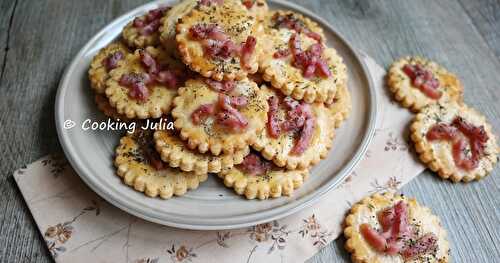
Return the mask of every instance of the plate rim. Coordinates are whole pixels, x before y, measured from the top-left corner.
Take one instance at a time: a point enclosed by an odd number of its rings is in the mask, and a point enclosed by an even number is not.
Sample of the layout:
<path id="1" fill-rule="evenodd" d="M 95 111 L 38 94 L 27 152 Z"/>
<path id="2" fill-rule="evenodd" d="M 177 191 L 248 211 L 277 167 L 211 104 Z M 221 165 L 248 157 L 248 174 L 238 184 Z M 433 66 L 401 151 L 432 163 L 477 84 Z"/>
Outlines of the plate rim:
<path id="1" fill-rule="evenodd" d="M 81 179 L 95 192 L 106 201 L 128 213 L 148 221 L 176 228 L 195 230 L 223 230 L 247 227 L 275 220 L 291 215 L 311 206 L 322 199 L 326 194 L 341 184 L 360 162 L 372 140 L 375 130 L 377 113 L 377 98 L 375 87 L 367 66 L 361 56 L 346 39 L 343 35 L 338 32 L 329 22 L 302 6 L 283 0 L 267 0 L 269 2 L 300 13 L 319 23 L 333 33 L 354 59 L 361 69 L 368 85 L 369 96 L 368 121 L 364 135 L 358 148 L 354 150 L 354 155 L 334 177 L 321 186 L 303 196 L 300 203 L 296 200 L 271 209 L 255 213 L 262 214 L 275 210 L 282 210 L 274 215 L 266 216 L 262 215 L 260 220 L 255 220 L 250 222 L 242 220 L 238 223 L 224 224 L 218 223 L 214 225 L 206 224 L 193 224 L 178 222 L 174 222 L 152 216 L 138 210 L 133 209 L 113 197 L 111 193 L 105 191 L 90 178 L 78 159 L 66 131 L 63 127 L 64 119 L 64 95 L 67 89 L 64 88 L 70 80 L 69 73 L 74 71 L 79 61 L 94 42 L 107 32 L 132 15 L 141 11 L 154 8 L 166 0 L 157 0 L 132 9 L 109 23 L 90 39 L 86 43 L 73 58 L 64 71 L 58 86 L 55 103 L 55 123 L 59 141 L 65 155 L 72 167 Z"/>

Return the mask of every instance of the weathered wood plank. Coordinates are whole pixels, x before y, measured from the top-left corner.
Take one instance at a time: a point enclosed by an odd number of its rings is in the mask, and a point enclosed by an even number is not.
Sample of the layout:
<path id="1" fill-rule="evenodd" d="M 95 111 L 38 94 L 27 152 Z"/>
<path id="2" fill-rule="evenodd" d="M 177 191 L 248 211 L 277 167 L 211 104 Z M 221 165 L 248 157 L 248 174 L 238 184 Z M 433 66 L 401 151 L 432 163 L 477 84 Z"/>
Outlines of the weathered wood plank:
<path id="1" fill-rule="evenodd" d="M 468 14 L 473 23 L 495 54 L 500 60 L 500 30 L 499 32 L 500 24 L 500 5 L 498 0 L 478 0 L 474 1 L 460 0 L 460 2 Z"/>
<path id="2" fill-rule="evenodd" d="M 13 0 L 7 1 L 0 2 L 0 60 L 0 84 L 2 77 L 4 71 L 6 55 L 9 48 L 9 39 L 11 22 L 15 9 L 17 0 Z"/>

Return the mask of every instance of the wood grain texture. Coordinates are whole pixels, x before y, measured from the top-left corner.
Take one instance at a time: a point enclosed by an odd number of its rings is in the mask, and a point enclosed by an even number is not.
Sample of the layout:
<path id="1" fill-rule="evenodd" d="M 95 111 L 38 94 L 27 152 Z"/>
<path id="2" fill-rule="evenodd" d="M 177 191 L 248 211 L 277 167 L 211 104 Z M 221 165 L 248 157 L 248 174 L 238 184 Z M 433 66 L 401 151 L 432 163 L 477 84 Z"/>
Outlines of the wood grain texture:
<path id="1" fill-rule="evenodd" d="M 12 171 L 49 153 L 59 151 L 53 120 L 53 105 L 58 82 L 64 69 L 76 53 L 88 40 L 91 36 L 117 16 L 145 2 L 138 0 L 89 0 L 85 1 L 71 0 L 2 0 L 0 4 L 0 62 L 5 65 L 0 83 L 0 141 L 5 153 L 1 161 L 0 191 L 0 262 L 52 262 L 41 235 L 37 231 L 35 224 L 12 178 Z M 381 65 L 388 66 L 394 59 L 407 54 L 420 54 L 440 62 L 461 77 L 466 87 L 465 98 L 466 102 L 482 111 L 491 121 L 496 131 L 500 129 L 500 88 L 499 36 L 500 32 L 499 17 L 500 2 L 495 0 L 463 1 L 442 0 L 404 1 L 341 0 L 294 1 L 310 9 L 333 24 L 353 45 L 376 59 Z M 493 262 L 500 257 L 500 234 L 497 229 L 500 223 L 499 172 L 498 167 L 491 176 L 479 182 L 470 184 L 454 184 L 440 180 L 427 171 L 404 188 L 403 192 L 410 196 L 414 196 L 441 217 L 443 224 L 449 231 L 452 242 L 452 255 L 455 262 Z M 343 249 L 342 237 L 319 252 L 308 262 L 349 262 L 349 257 Z"/>

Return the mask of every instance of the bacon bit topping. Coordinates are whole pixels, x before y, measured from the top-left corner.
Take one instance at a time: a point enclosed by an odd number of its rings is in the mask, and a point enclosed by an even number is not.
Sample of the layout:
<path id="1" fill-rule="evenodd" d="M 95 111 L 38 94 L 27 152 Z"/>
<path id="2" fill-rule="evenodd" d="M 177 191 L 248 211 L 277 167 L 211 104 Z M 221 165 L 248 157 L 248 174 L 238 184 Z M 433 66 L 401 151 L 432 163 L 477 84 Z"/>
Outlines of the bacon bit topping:
<path id="1" fill-rule="evenodd" d="M 281 133 L 281 129 L 279 121 L 277 114 L 278 114 L 279 98 L 275 96 L 273 96 L 268 99 L 268 102 L 269 106 L 267 127 L 269 135 L 273 138 L 277 138 L 279 137 Z"/>
<path id="2" fill-rule="evenodd" d="M 308 29 L 304 22 L 299 19 L 292 14 L 288 14 L 284 16 L 279 14 L 275 14 L 272 19 L 273 20 L 275 24 L 274 28 L 287 28 L 295 31 L 298 33 L 303 33 L 309 37 L 321 43 L 322 39 L 321 35 Z"/>
<path id="3" fill-rule="evenodd" d="M 193 123 L 197 125 L 201 123 L 203 121 L 209 116 L 215 113 L 215 105 L 213 104 L 204 104 L 200 106 L 191 114 L 191 119 Z"/>
<path id="4" fill-rule="evenodd" d="M 459 167 L 467 171 L 473 170 L 478 166 L 480 158 L 484 155 L 485 145 L 489 138 L 483 126 L 477 127 L 467 123 L 462 117 L 457 117 L 452 121 L 451 125 L 439 123 L 430 128 L 426 135 L 426 137 L 429 141 L 440 140 L 448 141 L 452 143 L 452 152 L 455 164 Z M 470 148 L 470 154 L 468 154 L 468 145 Z"/>
<path id="5" fill-rule="evenodd" d="M 366 240 L 376 251 L 388 254 L 389 255 L 394 255 L 399 253 L 406 259 L 415 257 L 419 255 L 425 254 L 435 249 L 437 244 L 437 239 L 433 233 L 428 233 L 414 241 L 416 232 L 411 229 L 408 220 L 408 206 L 402 201 L 400 201 L 392 207 L 386 209 L 379 212 L 377 217 L 382 228 L 380 233 L 374 229 L 367 223 L 360 225 L 360 231 L 362 235 Z"/>
<path id="6" fill-rule="evenodd" d="M 250 154 L 246 156 L 241 164 L 236 167 L 241 170 L 246 174 L 250 176 L 260 176 L 264 175 L 272 168 L 272 164 L 268 161 L 263 159 L 256 154 L 252 153 L 250 153 Z"/>
<path id="7" fill-rule="evenodd" d="M 102 63 L 103 63 L 105 67 L 108 72 L 114 69 L 118 66 L 118 62 L 124 58 L 124 55 L 122 51 L 117 51 L 107 56 Z"/>
<path id="8" fill-rule="evenodd" d="M 311 78 L 317 76 L 324 78 L 328 78 L 332 75 L 329 68 L 327 63 L 322 57 L 323 49 L 323 45 L 319 43 L 314 44 L 309 47 L 306 51 L 302 51 L 299 38 L 297 34 L 294 34 L 290 39 L 290 49 L 294 59 L 293 64 L 297 68 L 301 69 L 305 78 Z"/>
<path id="9" fill-rule="evenodd" d="M 238 45 L 232 41 L 226 33 L 216 24 L 198 24 L 191 27 L 189 31 L 190 36 L 195 40 L 201 41 L 205 55 L 211 58 L 219 58 L 226 59 L 233 56 L 239 56 L 241 59 L 241 64 L 248 69 L 249 60 L 255 49 L 256 43 L 257 42 L 256 38 L 252 36 L 248 36 L 245 42 L 240 45 Z"/>
<path id="10" fill-rule="evenodd" d="M 142 18 L 138 17 L 134 19 L 133 24 L 134 27 L 139 29 L 139 33 L 142 35 L 150 35 L 155 32 L 157 32 L 161 24 L 160 20 L 164 14 L 169 8 L 168 8 L 163 7 L 152 10 L 149 11 L 144 18 Z"/>
<path id="11" fill-rule="evenodd" d="M 119 84 L 129 88 L 129 96 L 133 98 L 143 102 L 147 100 L 149 96 L 149 91 L 147 87 L 152 81 L 151 77 L 145 73 L 131 73 L 129 74 L 125 74 L 120 77 Z"/>
<path id="12" fill-rule="evenodd" d="M 209 6 L 213 4 L 216 5 L 222 5 L 224 2 L 224 0 L 200 0 L 200 4 L 202 5 Z"/>
<path id="13" fill-rule="evenodd" d="M 431 71 L 424 68 L 418 64 L 415 65 L 407 64 L 402 69 L 405 74 L 411 79 L 412 85 L 416 87 L 422 91 L 427 97 L 438 100 L 443 94 L 438 90 L 440 84 L 438 79 L 435 77 Z"/>
<path id="14" fill-rule="evenodd" d="M 148 73 L 153 74 L 158 74 L 158 73 L 160 70 L 160 66 L 153 56 L 146 51 L 144 50 L 140 50 L 139 52 L 141 61 L 143 65 L 147 68 Z"/>
<path id="15" fill-rule="evenodd" d="M 210 79 L 206 78 L 208 79 L 205 79 L 205 83 L 212 89 L 215 91 L 223 93 L 227 93 L 230 92 L 236 87 L 236 83 L 233 81 L 217 81 Z"/>
<path id="16" fill-rule="evenodd" d="M 255 0 L 242 0 L 242 4 L 248 9 L 251 9 L 255 3 Z"/>
<path id="17" fill-rule="evenodd" d="M 236 109 L 232 103 L 233 102 L 229 96 L 219 93 L 219 104 L 220 110 L 216 116 L 217 123 L 222 126 L 233 132 L 240 132 L 244 130 L 248 126 L 248 122 L 244 116 Z"/>
<path id="18" fill-rule="evenodd" d="M 162 170 L 166 168 L 165 163 L 161 159 L 159 153 L 155 150 L 154 141 L 152 138 L 153 134 L 153 130 L 145 130 L 141 129 L 141 130 L 134 134 L 134 138 L 139 146 L 139 149 L 143 158 L 156 170 Z"/>
<path id="19" fill-rule="evenodd" d="M 286 120 L 280 122 L 277 115 L 278 114 L 279 98 L 275 96 L 273 96 L 268 99 L 269 108 L 268 115 L 267 129 L 269 134 L 272 138 L 278 138 L 282 132 L 289 132 L 300 133 L 299 137 L 290 152 L 291 154 L 300 155 L 309 147 L 316 123 L 314 115 L 313 115 L 309 104 L 297 101 L 287 96 L 283 101 L 283 103 L 287 109 Z"/>
<path id="20" fill-rule="evenodd" d="M 291 53 L 290 49 L 284 49 L 276 51 L 273 55 L 273 57 L 277 59 L 286 57 L 290 55 Z"/>
<path id="21" fill-rule="evenodd" d="M 172 70 L 166 69 L 166 65 L 162 65 L 150 54 L 144 50 L 140 50 L 139 52 L 142 64 L 147 70 L 150 76 L 158 83 L 163 84 L 171 88 L 176 88 L 184 83 L 185 79 L 184 73 L 179 70 Z"/>

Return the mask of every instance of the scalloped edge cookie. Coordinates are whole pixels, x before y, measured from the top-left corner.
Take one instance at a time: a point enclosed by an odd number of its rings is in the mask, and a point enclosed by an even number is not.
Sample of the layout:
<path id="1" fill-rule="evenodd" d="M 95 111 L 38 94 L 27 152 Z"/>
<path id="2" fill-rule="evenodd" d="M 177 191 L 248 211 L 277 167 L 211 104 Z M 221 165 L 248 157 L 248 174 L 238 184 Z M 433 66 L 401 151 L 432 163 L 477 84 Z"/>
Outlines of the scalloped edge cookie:
<path id="1" fill-rule="evenodd" d="M 424 232 L 431 232 L 438 236 L 438 259 L 434 261 L 424 261 L 427 262 L 436 262 L 445 263 L 450 261 L 449 246 L 446 230 L 441 225 L 440 220 L 437 216 L 433 214 L 429 208 L 422 206 L 414 199 L 409 199 L 403 196 L 388 192 L 383 194 L 375 194 L 365 198 L 353 206 L 350 211 L 345 220 L 344 235 L 346 239 L 345 245 L 345 249 L 351 253 L 351 258 L 353 262 L 358 263 L 409 262 L 419 263 L 418 258 L 408 261 L 404 261 L 399 255 L 393 256 L 383 255 L 373 249 L 365 240 L 359 230 L 359 226 L 363 223 L 369 223 L 378 226 L 376 213 L 384 209 L 393 205 L 402 199 L 408 206 L 409 211 L 407 220 L 411 223 L 415 219 L 419 220 L 428 231 Z"/>
<path id="2" fill-rule="evenodd" d="M 122 31 L 121 35 L 124 42 L 131 48 L 139 49 L 141 48 L 145 48 L 149 46 L 157 46 L 161 43 L 160 40 L 160 34 L 159 30 L 149 35 L 140 35 L 139 31 L 133 25 L 135 19 L 138 18 L 144 19 L 148 14 L 147 12 L 144 14 L 136 17 L 126 24 Z M 164 11 L 163 15 L 165 16 L 168 11 Z M 169 6 L 164 8 L 169 9 Z M 162 22 L 160 18 L 160 23 Z M 148 10 L 148 12 L 150 11 L 152 10 Z M 160 8 L 162 7 L 157 7 Z M 160 27 L 161 28 L 161 23 Z"/>
<path id="3" fill-rule="evenodd" d="M 387 76 L 387 84 L 390 90 L 393 94 L 394 99 L 400 103 L 404 107 L 409 109 L 414 112 L 417 112 L 424 107 L 430 104 L 434 104 L 438 102 L 454 101 L 461 102 L 463 101 L 463 87 L 457 76 L 449 72 L 442 66 L 430 60 L 417 56 L 406 56 L 395 61 L 390 67 Z M 417 88 L 413 87 L 410 79 L 402 70 L 403 66 L 410 63 L 411 64 L 419 64 L 431 71 L 438 78 L 440 85 L 438 89 L 443 93 L 440 99 L 436 100 L 429 98 Z"/>
<path id="4" fill-rule="evenodd" d="M 133 154 L 130 154 L 134 149 L 137 150 L 138 146 L 132 135 L 127 135 L 121 138 L 120 143 L 116 150 L 115 165 L 117 169 L 117 175 L 123 179 L 124 183 L 132 187 L 137 191 L 141 192 L 150 197 L 159 197 L 163 199 L 168 199 L 174 196 L 182 196 L 189 190 L 196 189 L 200 183 L 206 180 L 209 175 L 203 174 L 198 175 L 194 173 L 184 172 L 177 169 L 168 167 L 159 171 L 147 164 L 133 160 Z"/>
<path id="5" fill-rule="evenodd" d="M 217 173 L 223 169 L 232 168 L 233 166 L 241 163 L 246 155 L 250 152 L 250 148 L 248 146 L 242 149 L 235 150 L 233 154 L 223 154 L 218 156 L 214 156 L 209 154 L 203 154 L 188 148 L 185 142 L 178 138 L 172 131 L 164 130 L 155 131 L 154 137 L 156 149 L 160 155 L 162 160 L 167 163 L 172 167 L 181 169 L 182 171 L 193 172 L 196 174 Z"/>
<path id="6" fill-rule="evenodd" d="M 156 83 L 149 86 L 150 95 L 146 102 L 140 102 L 132 98 L 128 94 L 130 88 L 119 85 L 119 81 L 122 75 L 128 73 L 146 73 L 146 70 L 142 64 L 140 57 L 140 50 L 136 50 L 133 54 L 128 55 L 125 60 L 118 62 L 119 66 L 110 72 L 111 78 L 106 82 L 107 87 L 105 93 L 109 100 L 111 106 L 115 108 L 119 114 L 122 114 L 131 119 L 138 118 L 138 119 L 157 118 L 169 113 L 172 106 L 172 102 L 178 91 L 161 84 Z M 171 60 L 167 53 L 159 48 L 149 47 L 145 50 L 160 61 L 167 61 Z M 172 60 L 172 65 L 178 63 Z"/>
<path id="7" fill-rule="evenodd" d="M 248 199 L 255 199 L 264 200 L 270 198 L 275 198 L 283 196 L 290 196 L 293 194 L 294 190 L 299 188 L 309 176 L 309 173 L 307 169 L 299 170 L 292 170 L 280 169 L 267 172 L 266 175 L 247 175 L 236 166 L 232 168 L 223 170 L 218 176 L 223 179 L 226 187 L 231 188 L 239 195 L 244 195 Z"/>
<path id="8" fill-rule="evenodd" d="M 249 100 L 247 106 L 241 108 L 240 112 L 247 118 L 249 123 L 247 129 L 242 133 L 227 133 L 222 130 L 218 131 L 214 131 L 213 118 L 210 117 L 200 125 L 193 124 L 191 120 L 191 114 L 201 105 L 211 103 L 217 103 L 219 93 L 212 90 L 201 78 L 186 80 L 185 87 L 181 87 L 178 91 L 179 95 L 173 101 L 174 107 L 171 114 L 175 120 L 174 125 L 176 129 L 180 131 L 180 136 L 183 140 L 187 140 L 187 144 L 190 149 L 197 149 L 201 154 L 209 151 L 214 155 L 218 155 L 223 152 L 228 154 L 232 153 L 237 149 L 241 149 L 253 143 L 256 139 L 257 135 L 264 127 L 266 122 L 268 105 L 260 90 L 255 83 L 245 79 L 238 81 L 234 90 L 241 94 L 245 94 Z M 213 133 L 208 134 L 207 130 Z"/>
<path id="9" fill-rule="evenodd" d="M 106 116 L 118 121 L 124 121 L 126 122 L 131 120 L 124 115 L 118 113 L 115 108 L 114 108 L 109 104 L 109 100 L 108 99 L 105 95 L 101 94 L 95 94 L 95 95 L 94 99 L 98 109 Z"/>
<path id="10" fill-rule="evenodd" d="M 444 179 L 449 179 L 456 183 L 460 181 L 467 182 L 474 180 L 478 180 L 486 176 L 493 170 L 494 166 L 498 160 L 499 149 L 496 138 L 492 131 L 492 127 L 481 113 L 465 105 L 453 102 L 449 103 L 437 104 L 432 104 L 422 109 L 414 118 L 410 127 L 411 137 L 420 159 L 425 165 Z M 451 150 L 450 142 L 442 141 L 429 142 L 425 137 L 427 132 L 430 127 L 444 119 L 445 122 L 450 123 L 458 115 L 474 125 L 477 126 L 483 125 L 489 137 L 485 150 L 485 155 L 480 159 L 478 167 L 471 171 L 467 171 L 457 168 L 454 162 Z"/>
<path id="11" fill-rule="evenodd" d="M 278 167 L 285 167 L 290 170 L 299 169 L 304 169 L 316 164 L 322 159 L 326 158 L 333 143 L 335 135 L 335 129 L 331 128 L 332 113 L 325 107 L 323 103 L 316 103 L 311 105 L 312 110 L 315 114 L 319 124 L 315 127 L 316 132 L 326 131 L 326 134 L 320 134 L 318 139 L 315 135 L 310 144 L 311 146 L 302 154 L 298 156 L 290 155 L 289 152 L 293 147 L 295 139 L 288 136 L 288 133 L 281 134 L 279 138 L 275 139 L 267 135 L 268 131 L 267 127 L 262 130 L 257 136 L 256 141 L 251 145 L 254 149 L 260 152 L 265 159 L 273 161 Z M 279 96 L 277 92 L 272 89 L 262 86 L 261 89 L 267 99 L 272 96 Z"/>
<path id="12" fill-rule="evenodd" d="M 186 15 L 182 17 L 177 24 L 176 29 L 177 33 L 176 38 L 178 50 L 181 55 L 183 61 L 192 70 L 207 78 L 212 78 L 216 80 L 240 80 L 246 78 L 248 74 L 252 74 L 258 71 L 259 64 L 258 59 L 261 53 L 261 42 L 257 20 L 247 11 L 240 1 L 234 0 L 226 0 L 222 6 L 216 4 L 207 7 L 199 4 Z M 257 39 L 257 44 L 249 62 L 247 70 L 242 68 L 239 57 L 235 56 L 225 60 L 216 60 L 205 57 L 200 41 L 190 39 L 189 30 L 193 25 L 201 23 L 217 24 L 223 28 L 224 30 L 237 45 L 245 41 L 251 35 Z M 251 23 L 247 30 L 249 34 L 244 34 L 240 29 L 234 26 L 243 24 L 239 20 L 244 19 L 237 16 L 246 16 Z M 220 19 L 228 19 L 225 23 L 232 25 L 224 27 L 224 23 Z M 233 28 L 233 31 L 238 31 L 230 35 L 228 28 Z M 237 21 L 230 20 L 235 18 Z"/>
<path id="13" fill-rule="evenodd" d="M 335 128 L 339 128 L 342 124 L 348 117 L 352 109 L 352 102 L 350 93 L 346 84 L 338 88 L 336 95 L 332 104 L 327 105 L 327 107 L 331 112 L 333 116 L 334 126 Z"/>
<path id="14" fill-rule="evenodd" d="M 294 12 L 290 10 L 277 10 L 266 13 L 266 17 L 267 21 L 266 22 L 268 28 L 279 29 L 274 25 L 273 24 L 272 20 L 275 15 L 284 16 L 292 16 L 297 19 L 301 21 L 307 28 L 307 29 L 320 35 L 323 40 L 327 39 L 326 38 L 323 29 L 314 21 L 306 17 L 299 13 Z M 298 32 L 294 30 L 295 32 L 300 33 Z"/>
<path id="15" fill-rule="evenodd" d="M 100 94 L 104 94 L 106 87 L 106 81 L 110 78 L 109 73 L 106 68 L 103 64 L 103 61 L 110 55 L 118 51 L 123 51 L 124 58 L 131 53 L 127 46 L 120 42 L 112 42 L 100 50 L 93 58 L 90 65 L 88 72 L 88 76 L 90 81 L 91 87 L 96 93 Z"/>
<path id="16" fill-rule="evenodd" d="M 273 33 L 266 35 L 266 43 L 273 43 L 264 52 L 259 61 L 260 66 L 259 70 L 263 75 L 264 80 L 270 82 L 274 88 L 278 89 L 284 94 L 292 97 L 297 100 L 303 100 L 308 103 L 323 102 L 330 104 L 334 99 L 337 89 L 341 86 L 346 85 L 348 77 L 347 68 L 342 59 L 334 48 L 325 47 L 323 53 L 323 57 L 328 63 L 332 76 L 326 79 L 318 77 L 311 79 L 304 78 L 301 69 L 297 68 L 292 65 L 292 55 L 282 58 L 273 58 L 274 53 L 279 50 L 284 46 L 288 48 L 288 44 L 290 37 L 294 34 L 294 30 L 282 29 L 277 30 L 272 30 Z M 303 34 L 299 34 L 303 50 L 305 50 L 318 41 L 309 38 Z"/>
<path id="17" fill-rule="evenodd" d="M 172 7 L 161 20 L 161 25 L 159 30 L 160 34 L 160 41 L 163 46 L 166 50 L 172 50 L 176 56 L 180 58 L 180 54 L 178 54 L 176 38 L 176 27 L 178 20 L 190 12 L 195 7 L 198 5 L 198 0 L 183 0 L 172 6 Z"/>

